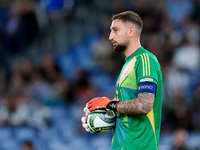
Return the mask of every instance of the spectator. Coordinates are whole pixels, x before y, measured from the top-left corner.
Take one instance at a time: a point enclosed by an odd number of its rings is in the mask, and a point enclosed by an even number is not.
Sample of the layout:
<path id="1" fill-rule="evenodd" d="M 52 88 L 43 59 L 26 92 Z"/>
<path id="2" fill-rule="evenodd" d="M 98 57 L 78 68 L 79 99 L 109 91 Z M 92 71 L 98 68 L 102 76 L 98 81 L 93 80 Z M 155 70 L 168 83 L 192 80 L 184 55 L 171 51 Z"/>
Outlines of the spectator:
<path id="1" fill-rule="evenodd" d="M 192 5 L 192 1 L 188 0 L 168 0 L 167 2 L 166 0 L 167 11 L 169 15 L 169 16 L 173 22 L 176 27 L 180 27 L 184 22 L 187 16 L 188 18 L 190 14 L 190 12 L 191 12 L 193 8 Z"/>
<path id="2" fill-rule="evenodd" d="M 51 84 L 56 82 L 57 78 L 59 78 L 61 74 L 61 71 L 57 63 L 56 62 L 55 58 L 54 58 L 53 54 L 49 53 L 46 53 L 42 55 L 41 62 L 41 66 L 40 71 L 43 77 L 47 82 Z"/>
<path id="3" fill-rule="evenodd" d="M 172 150 L 189 150 L 187 147 L 186 143 L 187 143 L 188 134 L 187 130 L 181 128 L 176 130 L 175 129 L 173 136 L 173 141 L 174 141 L 173 143 Z"/>
<path id="4" fill-rule="evenodd" d="M 34 150 L 34 147 L 32 141 L 30 141 L 26 140 L 28 141 L 23 141 L 21 144 L 21 150 Z"/>
<path id="5" fill-rule="evenodd" d="M 59 127 L 65 128 L 65 121 L 69 123 L 69 118 L 82 128 L 80 122 L 80 118 L 82 112 L 83 104 L 95 95 L 99 95 L 108 96 L 114 88 L 115 75 L 120 71 L 124 60 L 123 56 L 119 58 L 118 54 L 112 53 L 111 46 L 107 39 L 110 31 L 110 14 L 125 10 L 133 10 L 140 14 L 145 24 L 141 41 L 146 49 L 148 49 L 155 54 L 160 61 L 163 75 L 163 112 L 161 129 L 161 134 L 177 132 L 173 137 L 180 137 L 177 135 L 186 135 L 182 129 L 179 133 L 179 128 L 182 127 L 186 130 L 199 133 L 200 129 L 200 106 L 199 102 L 200 62 L 200 30 L 199 26 L 200 22 L 200 0 L 169 0 L 165 1 L 153 0 L 142 0 L 138 1 L 124 0 L 113 0 L 109 1 L 105 0 L 94 1 L 90 0 L 54 0 L 50 2 L 39 0 L 0 0 L 0 97 L 0 120 L 1 126 L 13 126 L 26 125 L 40 129 L 45 129 L 53 127 L 51 132 L 57 140 L 61 130 Z M 64 112 L 55 109 L 55 113 L 50 111 L 57 107 L 63 107 Z M 62 61 L 58 64 L 55 56 L 62 56 Z M 183 142 L 174 142 L 174 149 L 180 148 L 177 143 L 185 143 Z M 44 150 L 51 140 L 45 139 Z M 67 143 L 68 139 L 62 139 L 63 145 Z M 71 126 L 70 131 L 77 127 Z M 2 145 L 0 139 L 0 150 Z M 42 34 L 38 37 L 38 32 Z M 187 141 L 187 138 L 181 141 Z"/>
<path id="6" fill-rule="evenodd" d="M 11 52 L 13 54 L 15 54 L 25 50 L 27 47 L 33 40 L 37 34 L 38 30 L 38 26 L 35 13 L 35 6 L 32 0 L 19 0 L 21 1 L 16 1 L 12 3 L 12 7 L 10 7 L 10 11 L 8 20 L 6 26 L 6 31 L 5 36 L 7 39 L 5 46 L 5 50 L 7 50 Z"/>
<path id="7" fill-rule="evenodd" d="M 10 90 L 5 93 L 4 92 L 3 100 L 3 104 L 1 105 L 0 112 L 0 124 L 3 125 L 19 126 L 20 125 L 27 125 L 29 116 L 28 106 L 27 105 L 28 99 L 26 94 L 24 91 L 24 89 L 10 89 Z"/>
<path id="8" fill-rule="evenodd" d="M 191 18 L 199 24 L 200 22 L 200 0 L 195 0 L 191 1 L 193 2 L 193 8 L 195 9 L 192 9 L 191 14 Z"/>
<path id="9" fill-rule="evenodd" d="M 193 114 L 192 118 L 192 122 L 193 130 L 196 131 L 200 131 L 200 85 L 198 84 L 197 84 L 194 90 L 194 92 L 192 102 L 192 114 Z"/>

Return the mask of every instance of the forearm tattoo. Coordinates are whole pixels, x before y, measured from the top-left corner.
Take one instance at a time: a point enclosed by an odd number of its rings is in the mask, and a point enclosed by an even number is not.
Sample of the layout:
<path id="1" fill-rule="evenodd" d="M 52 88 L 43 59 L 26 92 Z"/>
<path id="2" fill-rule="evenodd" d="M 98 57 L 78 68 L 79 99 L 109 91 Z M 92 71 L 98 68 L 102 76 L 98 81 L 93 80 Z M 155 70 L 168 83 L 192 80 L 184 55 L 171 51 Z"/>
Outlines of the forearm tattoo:
<path id="1" fill-rule="evenodd" d="M 148 114 L 151 110 L 152 109 L 155 95 L 151 93 L 143 92 L 145 93 L 142 93 L 138 94 L 138 98 L 132 100 L 126 101 L 121 101 L 118 106 L 118 112 L 130 115 L 143 114 Z"/>

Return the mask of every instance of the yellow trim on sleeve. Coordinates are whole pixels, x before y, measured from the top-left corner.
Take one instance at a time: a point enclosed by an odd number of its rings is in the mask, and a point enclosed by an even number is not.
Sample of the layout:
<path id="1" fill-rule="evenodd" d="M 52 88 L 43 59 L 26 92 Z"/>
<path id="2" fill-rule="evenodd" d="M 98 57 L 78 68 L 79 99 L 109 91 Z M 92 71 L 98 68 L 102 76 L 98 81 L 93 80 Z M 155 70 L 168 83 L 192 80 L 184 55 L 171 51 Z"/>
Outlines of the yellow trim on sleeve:
<path id="1" fill-rule="evenodd" d="M 143 76 L 145 76 L 145 72 L 144 65 L 144 60 L 142 55 L 140 55 L 142 59 L 143 69 Z"/>
<path id="2" fill-rule="evenodd" d="M 145 62 L 145 64 L 146 74 L 145 74 L 147 77 L 147 61 L 145 55 L 146 54 L 143 54 Z"/>
<path id="3" fill-rule="evenodd" d="M 147 59 L 148 63 L 148 71 L 150 77 L 150 63 L 148 54 L 146 54 Z"/>
<path id="4" fill-rule="evenodd" d="M 150 76 L 150 63 L 148 54 L 144 54 L 140 55 L 142 59 L 143 71 L 143 76 Z"/>

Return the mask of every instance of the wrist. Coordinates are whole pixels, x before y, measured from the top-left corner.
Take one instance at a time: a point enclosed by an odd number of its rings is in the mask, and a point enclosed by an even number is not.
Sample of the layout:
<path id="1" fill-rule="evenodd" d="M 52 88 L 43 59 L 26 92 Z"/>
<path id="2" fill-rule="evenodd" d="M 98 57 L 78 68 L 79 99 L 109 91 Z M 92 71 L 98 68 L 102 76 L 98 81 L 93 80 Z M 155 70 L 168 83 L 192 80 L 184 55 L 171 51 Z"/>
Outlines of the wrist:
<path id="1" fill-rule="evenodd" d="M 121 101 L 114 99 L 115 100 L 111 100 L 108 104 L 106 108 L 111 110 L 119 112 L 118 111 L 118 105 Z"/>

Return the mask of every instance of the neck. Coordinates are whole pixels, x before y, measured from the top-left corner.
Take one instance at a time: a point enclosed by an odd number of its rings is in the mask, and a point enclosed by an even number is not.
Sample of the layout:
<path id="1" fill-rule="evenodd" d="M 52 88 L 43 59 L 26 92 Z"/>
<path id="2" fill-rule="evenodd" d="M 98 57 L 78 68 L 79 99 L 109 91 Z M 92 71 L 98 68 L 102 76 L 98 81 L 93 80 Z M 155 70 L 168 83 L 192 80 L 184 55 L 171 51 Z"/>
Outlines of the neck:
<path id="1" fill-rule="evenodd" d="M 141 48 L 141 45 L 139 39 L 134 40 L 130 41 L 129 45 L 127 47 L 124 52 L 123 52 L 126 57 L 130 56 L 133 52 L 135 52 L 140 46 Z"/>

